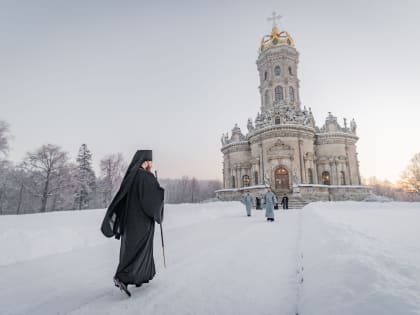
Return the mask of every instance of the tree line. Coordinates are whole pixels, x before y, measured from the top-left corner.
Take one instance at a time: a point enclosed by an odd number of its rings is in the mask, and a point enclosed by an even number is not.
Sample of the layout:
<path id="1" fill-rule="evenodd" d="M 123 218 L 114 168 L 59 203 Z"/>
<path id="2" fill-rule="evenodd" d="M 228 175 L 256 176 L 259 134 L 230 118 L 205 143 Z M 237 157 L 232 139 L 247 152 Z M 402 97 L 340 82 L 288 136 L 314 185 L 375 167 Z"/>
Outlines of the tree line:
<path id="1" fill-rule="evenodd" d="M 99 174 L 94 171 L 91 152 L 86 144 L 81 144 L 75 160 L 71 159 L 68 152 L 64 151 L 60 146 L 52 144 L 45 144 L 33 151 L 27 153 L 20 163 L 15 164 L 7 159 L 9 150 L 10 132 L 9 124 L 0 120 L 0 214 L 16 214 L 51 211 L 56 210 L 77 210 L 103 208 L 107 207 L 118 189 L 128 164 L 121 153 L 115 153 L 107 155 L 100 159 Z M 163 179 L 159 181 L 165 188 L 165 199 L 167 203 L 200 202 L 214 197 L 214 191 L 221 188 L 221 182 L 209 180 L 198 180 L 194 178 L 184 177 L 180 179 Z"/>
<path id="2" fill-rule="evenodd" d="M 51 211 L 56 210 L 75 210 L 103 208 L 107 207 L 118 189 L 128 164 L 121 153 L 114 153 L 104 156 L 99 163 L 99 174 L 95 173 L 92 163 L 92 154 L 86 144 L 82 144 L 76 156 L 75 160 L 71 160 L 69 153 L 65 151 L 58 145 L 46 144 L 33 151 L 27 153 L 20 163 L 13 163 L 7 159 L 10 146 L 10 127 L 6 122 L 0 120 L 0 214 L 16 214 Z M 362 180 L 364 184 L 370 186 L 376 195 L 388 197 L 393 200 L 406 201 L 420 201 L 420 153 L 416 153 L 403 172 L 397 184 L 386 181 L 382 181 L 374 177 Z M 170 203 L 195 203 L 215 198 L 214 191 L 222 188 L 222 183 L 217 180 L 201 180 L 185 176 L 179 179 L 160 179 L 160 183 L 165 189 L 165 202 Z"/>
<path id="3" fill-rule="evenodd" d="M 408 165 L 402 173 L 399 180 L 395 184 L 387 180 L 381 180 L 374 177 L 367 178 L 362 180 L 363 184 L 367 185 L 371 187 L 374 194 L 379 196 L 383 196 L 396 201 L 420 201 L 420 153 L 418 153 L 413 156 Z"/>

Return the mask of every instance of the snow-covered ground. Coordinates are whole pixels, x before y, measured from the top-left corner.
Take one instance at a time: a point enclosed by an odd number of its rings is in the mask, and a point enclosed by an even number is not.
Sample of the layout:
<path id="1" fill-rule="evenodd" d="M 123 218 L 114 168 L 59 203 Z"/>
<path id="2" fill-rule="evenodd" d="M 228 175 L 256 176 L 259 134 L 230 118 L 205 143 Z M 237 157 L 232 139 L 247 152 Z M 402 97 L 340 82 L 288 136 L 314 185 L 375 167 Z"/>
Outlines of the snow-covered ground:
<path id="1" fill-rule="evenodd" d="M 262 211 L 253 211 L 253 217 L 247 218 L 242 204 L 234 202 L 214 202 L 205 204 L 166 205 L 164 227 L 167 262 L 167 269 L 163 268 L 159 232 L 155 236 L 155 252 L 157 275 L 152 282 L 132 291 L 133 297 L 128 299 L 113 286 L 112 279 L 117 263 L 119 247 L 119 241 L 104 238 L 98 230 L 105 210 L 61 212 L 42 214 L 0 217 L 0 314 L 253 314 L 309 315 L 326 314 L 370 314 L 420 314 L 420 204 L 397 203 L 338 202 L 309 204 L 304 210 L 276 211 L 276 222 L 266 222 Z"/>
<path id="2" fill-rule="evenodd" d="M 303 281 L 299 294 L 299 314 L 305 315 L 338 314 L 343 315 L 366 314 L 396 314 L 400 315 L 420 314 L 420 203 L 370 203 L 352 202 L 328 203 L 310 203 L 301 214 L 299 250 L 301 254 L 299 265 L 303 266 Z"/>

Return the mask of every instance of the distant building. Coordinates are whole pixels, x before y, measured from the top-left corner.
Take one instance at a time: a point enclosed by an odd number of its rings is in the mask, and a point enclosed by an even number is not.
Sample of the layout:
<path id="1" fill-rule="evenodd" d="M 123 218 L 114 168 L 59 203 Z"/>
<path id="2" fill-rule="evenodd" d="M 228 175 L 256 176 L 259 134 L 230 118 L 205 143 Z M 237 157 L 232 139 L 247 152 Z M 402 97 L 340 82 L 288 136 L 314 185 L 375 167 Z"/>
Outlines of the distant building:
<path id="1" fill-rule="evenodd" d="M 368 188 L 361 185 L 356 146 L 358 138 L 356 134 L 356 123 L 353 118 L 348 124 L 345 118 L 341 126 L 336 117 L 329 113 L 322 128 L 317 127 L 310 107 L 301 107 L 298 73 L 299 54 L 295 47 L 295 41 L 288 32 L 282 31 L 274 24 L 271 34 L 263 37 L 261 41 L 257 63 L 260 81 L 259 89 L 261 97 L 260 111 L 254 120 L 249 119 L 247 125 L 248 132 L 244 135 L 238 125 L 234 126 L 230 136 L 226 134 L 222 135 L 223 171 L 223 185 L 224 189 L 217 191 L 218 198 L 224 200 L 237 199 L 246 189 L 257 196 L 262 194 L 269 185 L 277 195 L 292 194 L 306 200 L 328 200 L 363 199 L 369 192 Z"/>

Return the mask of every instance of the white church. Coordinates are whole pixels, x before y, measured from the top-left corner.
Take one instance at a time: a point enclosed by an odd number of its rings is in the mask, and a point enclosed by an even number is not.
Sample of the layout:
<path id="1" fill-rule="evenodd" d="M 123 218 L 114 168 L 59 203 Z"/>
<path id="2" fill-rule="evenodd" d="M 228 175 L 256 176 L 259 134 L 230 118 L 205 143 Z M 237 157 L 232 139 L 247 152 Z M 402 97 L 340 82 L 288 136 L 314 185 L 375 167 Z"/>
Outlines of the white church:
<path id="1" fill-rule="evenodd" d="M 298 72 L 299 54 L 295 47 L 295 41 L 289 33 L 276 27 L 276 19 L 280 17 L 273 14 L 273 26 L 271 34 L 263 37 L 260 44 L 258 57 L 256 62 L 260 80 L 259 90 L 261 97 L 260 111 L 254 121 L 250 118 L 247 123 L 247 134 L 243 133 L 237 124 L 233 128 L 230 137 L 227 133 L 222 135 L 223 171 L 223 188 L 215 193 L 220 200 L 235 200 L 247 192 L 259 199 L 269 186 L 278 197 L 286 194 L 296 202 L 303 204 L 317 200 L 363 200 L 369 193 L 369 188 L 361 185 L 356 146 L 358 139 L 355 119 L 348 122 L 345 118 L 341 125 L 336 117 L 329 113 L 322 127 L 317 127 L 310 107 L 302 106 L 299 94 L 299 83 Z"/>

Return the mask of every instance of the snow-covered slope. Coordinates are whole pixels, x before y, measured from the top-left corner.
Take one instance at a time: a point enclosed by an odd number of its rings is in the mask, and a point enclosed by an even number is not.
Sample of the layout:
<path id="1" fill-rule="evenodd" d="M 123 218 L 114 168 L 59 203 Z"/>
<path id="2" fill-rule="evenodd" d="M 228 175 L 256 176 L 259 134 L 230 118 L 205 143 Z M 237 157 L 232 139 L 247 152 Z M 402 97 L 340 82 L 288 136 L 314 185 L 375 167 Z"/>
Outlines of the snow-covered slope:
<path id="1" fill-rule="evenodd" d="M 340 202 L 310 204 L 302 210 L 276 211 L 276 222 L 266 222 L 263 211 L 253 211 L 253 217 L 247 218 L 242 204 L 235 202 L 215 202 L 202 204 L 166 205 L 164 228 L 168 269 L 163 269 L 159 232 L 155 236 L 155 254 L 158 276 L 149 284 L 132 290 L 133 297 L 128 299 L 112 286 L 112 277 L 117 264 L 119 241 L 104 238 L 98 230 L 105 210 L 61 212 L 43 214 L 0 217 L 0 314 L 228 314 L 292 314 L 309 315 L 328 314 L 353 315 L 420 314 L 420 231 L 417 227 L 420 220 L 420 203 L 394 203 Z"/>
<path id="2" fill-rule="evenodd" d="M 309 204 L 301 214 L 300 252 L 302 256 L 299 263 L 304 268 L 301 275 L 302 282 L 299 294 L 299 315 L 309 315 L 338 314 L 343 315 L 366 314 L 399 314 L 403 315 L 420 314 L 420 203 L 372 203 L 350 202 L 328 203 Z"/>
<path id="3" fill-rule="evenodd" d="M 0 266 L 41 257 L 106 243 L 107 239 L 99 232 L 101 222 L 105 213 L 103 209 L 98 210 L 72 211 L 65 211 L 24 215 L 17 216 L 13 215 L 7 216 L 0 216 L 0 251 L 8 255 L 0 255 Z M 192 204 L 167 205 L 165 215 L 165 228 L 171 228 L 185 226 L 228 215 L 230 209 L 235 207 L 236 203 L 229 202 L 219 203 Z"/>

